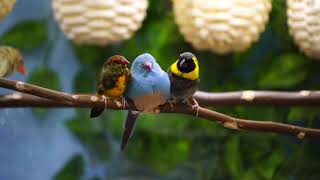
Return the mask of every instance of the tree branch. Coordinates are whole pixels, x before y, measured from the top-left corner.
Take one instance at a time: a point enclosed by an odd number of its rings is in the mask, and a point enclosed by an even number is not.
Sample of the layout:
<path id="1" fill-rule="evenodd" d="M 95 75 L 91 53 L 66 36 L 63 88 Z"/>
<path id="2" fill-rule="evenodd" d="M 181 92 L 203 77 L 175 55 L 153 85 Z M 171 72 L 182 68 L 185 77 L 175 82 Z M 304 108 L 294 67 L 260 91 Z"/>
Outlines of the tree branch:
<path id="1" fill-rule="evenodd" d="M 74 107 L 91 108 L 96 106 L 101 107 L 105 106 L 103 99 L 94 95 L 69 94 L 52 90 L 21 82 L 9 80 L 0 77 L 0 87 L 3 87 L 28 94 L 15 93 L 10 95 L 5 95 L 0 97 L 0 107 Z M 203 108 L 200 108 L 199 117 L 203 118 L 207 120 L 216 122 L 228 128 L 235 129 L 253 130 L 257 131 L 270 132 L 295 136 L 299 138 L 320 138 L 320 129 L 307 128 L 275 122 L 267 121 L 260 121 L 248 120 L 236 118 Z M 166 104 L 160 107 L 160 113 L 176 113 L 187 114 L 195 116 L 195 112 L 190 106 L 183 104 L 176 104 L 171 108 L 170 104 Z M 107 102 L 107 109 L 124 110 L 121 106 L 121 102 L 112 100 Z M 129 109 L 136 110 L 136 108 L 133 104 L 129 102 L 125 110 Z"/>
<path id="2" fill-rule="evenodd" d="M 285 106 L 320 106 L 320 91 L 314 91 L 304 90 L 296 92 L 288 92 L 266 91 L 253 91 L 247 90 L 249 91 L 244 91 L 215 93 L 211 93 L 199 91 L 194 96 L 202 107 L 209 106 L 220 106 L 241 105 L 262 105 Z"/>

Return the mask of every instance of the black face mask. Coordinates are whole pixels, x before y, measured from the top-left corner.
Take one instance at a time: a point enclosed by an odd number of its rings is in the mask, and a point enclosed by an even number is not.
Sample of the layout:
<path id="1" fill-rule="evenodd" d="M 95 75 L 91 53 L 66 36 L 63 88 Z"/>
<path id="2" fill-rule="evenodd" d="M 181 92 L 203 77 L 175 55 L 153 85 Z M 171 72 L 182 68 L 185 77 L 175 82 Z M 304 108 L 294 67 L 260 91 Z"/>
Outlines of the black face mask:
<path id="1" fill-rule="evenodd" d="M 177 66 L 179 70 L 180 71 L 184 73 L 188 73 L 194 70 L 196 66 L 193 60 L 189 58 L 188 59 L 186 58 L 180 58 L 177 64 Z"/>

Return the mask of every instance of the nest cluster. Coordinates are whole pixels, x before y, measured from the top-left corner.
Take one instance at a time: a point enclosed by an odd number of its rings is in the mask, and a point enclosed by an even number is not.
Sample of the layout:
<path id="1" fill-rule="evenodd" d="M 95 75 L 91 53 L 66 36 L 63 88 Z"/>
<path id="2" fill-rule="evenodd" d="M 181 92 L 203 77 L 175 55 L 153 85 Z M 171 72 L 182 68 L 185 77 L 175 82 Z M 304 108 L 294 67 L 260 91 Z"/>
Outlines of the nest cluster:
<path id="1" fill-rule="evenodd" d="M 146 15 L 146 11 L 148 4 L 148 0 L 52 0 L 55 19 L 58 21 L 60 27 L 67 37 L 77 43 L 88 44 L 103 45 L 128 39 L 138 30 L 142 23 L 142 22 Z"/>

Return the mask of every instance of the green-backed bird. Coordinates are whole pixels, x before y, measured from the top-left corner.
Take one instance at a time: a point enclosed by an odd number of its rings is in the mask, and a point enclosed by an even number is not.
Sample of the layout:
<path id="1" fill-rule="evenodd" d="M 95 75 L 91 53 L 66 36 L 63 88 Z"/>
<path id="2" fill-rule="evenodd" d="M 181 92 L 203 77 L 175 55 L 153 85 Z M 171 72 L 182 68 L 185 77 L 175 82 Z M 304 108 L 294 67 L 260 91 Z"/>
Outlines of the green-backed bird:
<path id="1" fill-rule="evenodd" d="M 140 113 L 140 111 L 150 113 L 157 113 L 157 109 L 159 109 L 159 105 L 163 104 L 167 101 L 170 96 L 170 81 L 168 76 L 166 72 L 162 70 L 160 66 L 152 55 L 146 53 L 139 56 L 133 61 L 131 69 L 132 80 L 125 95 L 128 98 L 133 101 L 133 102 L 139 111 L 136 111 L 129 110 L 125 123 L 123 132 L 122 137 L 121 148 L 122 152 L 125 148 L 132 134 L 136 120 Z"/>
<path id="2" fill-rule="evenodd" d="M 0 46 L 0 77 L 6 77 L 10 75 L 14 72 L 17 71 L 24 75 L 26 74 L 26 69 L 24 63 L 23 57 L 21 53 L 16 49 L 12 47 L 8 46 Z"/>
<path id="3" fill-rule="evenodd" d="M 198 60 L 195 55 L 189 52 L 185 52 L 181 54 L 180 53 L 179 59 L 174 62 L 169 68 L 167 72 L 168 73 L 171 84 L 170 92 L 171 96 L 171 100 L 176 103 L 185 103 L 191 105 L 197 112 L 198 116 L 199 106 L 197 102 L 193 97 L 194 94 L 198 89 L 200 81 L 199 74 L 199 69 Z"/>
<path id="4" fill-rule="evenodd" d="M 115 99 L 122 99 L 123 105 L 125 105 L 125 100 L 123 96 L 131 79 L 130 70 L 126 67 L 129 63 L 129 61 L 124 57 L 119 55 L 115 55 L 107 59 L 104 64 L 101 71 L 99 81 L 97 85 L 97 89 L 96 94 L 103 97 L 106 104 L 106 98 Z M 103 112 L 105 108 L 97 107 L 93 107 L 91 111 L 90 117 L 93 118 L 99 116 Z"/>

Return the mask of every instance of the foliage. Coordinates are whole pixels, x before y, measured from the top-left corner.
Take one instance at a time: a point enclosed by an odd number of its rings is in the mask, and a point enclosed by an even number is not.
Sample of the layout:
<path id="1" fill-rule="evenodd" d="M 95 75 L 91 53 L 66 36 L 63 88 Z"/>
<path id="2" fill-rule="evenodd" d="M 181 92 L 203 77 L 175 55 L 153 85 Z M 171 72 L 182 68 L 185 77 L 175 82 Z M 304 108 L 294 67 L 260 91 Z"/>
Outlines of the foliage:
<path id="1" fill-rule="evenodd" d="M 320 145 L 316 140 L 297 140 L 293 137 L 257 132 L 238 131 L 226 129 L 216 124 L 186 116 L 160 114 L 162 115 L 141 115 L 134 134 L 124 155 L 133 164 L 138 164 L 161 176 L 177 179 L 314 179 L 319 178 L 320 159 L 318 154 Z M 261 36 L 258 42 L 245 52 L 235 53 L 221 56 L 208 52 L 198 51 L 192 48 L 183 38 L 174 22 L 171 4 L 169 0 L 159 1 L 151 0 L 147 17 L 141 29 L 128 41 L 103 47 L 99 47 L 84 45 L 73 45 L 73 49 L 81 67 L 73 79 L 74 91 L 81 93 L 94 93 L 95 85 L 101 66 L 108 57 L 115 54 L 121 54 L 131 61 L 138 55 L 145 52 L 153 54 L 158 60 L 161 66 L 166 69 L 177 57 L 182 51 L 191 51 L 197 54 L 201 69 L 201 89 L 207 91 L 232 91 L 248 89 L 273 89 L 277 90 L 320 89 L 320 62 L 310 59 L 299 52 L 288 32 L 286 21 L 286 6 L 284 0 L 273 0 L 273 7 L 266 30 Z M 111 143 L 107 137 L 112 137 L 113 146 L 117 146 L 120 140 L 125 113 L 120 111 L 107 111 L 99 120 L 89 120 L 87 111 L 78 110 L 74 117 L 66 122 L 66 126 L 70 131 L 84 146 L 89 152 L 92 161 L 111 162 L 110 157 L 116 156 L 119 147 L 113 147 L 116 151 L 112 151 Z M 260 120 L 270 120 L 320 128 L 320 114 L 319 107 L 295 107 L 279 108 L 267 106 L 248 107 L 238 106 L 236 107 L 215 107 L 215 110 L 237 117 Z M 2 43 L 10 44 L 22 49 L 32 49 L 37 47 L 47 40 L 47 30 L 43 21 L 28 21 L 17 25 L 6 33 L 2 39 Z M 54 89 L 60 89 L 60 80 L 65 74 L 58 75 L 48 67 L 41 67 L 33 70 L 27 82 Z M 76 156 L 57 174 L 56 179 L 77 179 L 83 174 L 85 163 L 80 156 Z"/>
<path id="2" fill-rule="evenodd" d="M 80 179 L 84 172 L 84 161 L 81 155 L 76 155 L 72 157 L 66 164 L 57 174 L 54 178 L 56 180 L 75 180 Z"/>
<path id="3" fill-rule="evenodd" d="M 83 115 L 76 117 L 67 121 L 66 125 L 75 136 L 86 145 L 87 149 L 91 152 L 92 156 L 93 159 L 104 160 L 108 160 L 110 155 L 111 148 L 109 142 L 101 128 L 99 128 L 99 125 L 94 123 L 95 122 L 91 120 L 87 117 L 86 117 L 88 113 L 83 113 L 85 112 L 79 113 L 81 112 L 78 113 Z"/>
<path id="4" fill-rule="evenodd" d="M 5 44 L 13 46 L 20 49 L 24 49 L 29 50 L 37 47 L 46 42 L 48 34 L 46 25 L 44 21 L 37 21 L 29 20 L 31 21 L 26 21 L 22 23 L 18 24 L 8 31 L 0 40 L 3 44 Z"/>
<path id="5" fill-rule="evenodd" d="M 53 70 L 47 67 L 41 67 L 33 70 L 27 80 L 29 83 L 41 86 L 47 88 L 55 90 L 61 90 L 60 81 L 58 74 Z M 37 116 L 37 117 L 42 118 L 44 118 L 45 114 L 46 114 L 47 110 L 43 108 L 34 108 L 33 110 Z"/>

